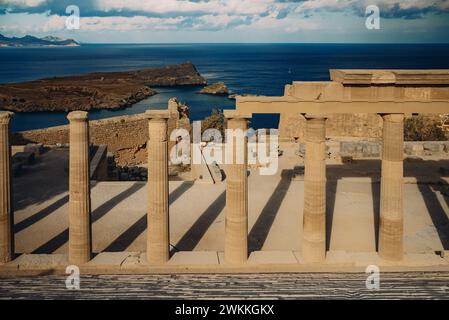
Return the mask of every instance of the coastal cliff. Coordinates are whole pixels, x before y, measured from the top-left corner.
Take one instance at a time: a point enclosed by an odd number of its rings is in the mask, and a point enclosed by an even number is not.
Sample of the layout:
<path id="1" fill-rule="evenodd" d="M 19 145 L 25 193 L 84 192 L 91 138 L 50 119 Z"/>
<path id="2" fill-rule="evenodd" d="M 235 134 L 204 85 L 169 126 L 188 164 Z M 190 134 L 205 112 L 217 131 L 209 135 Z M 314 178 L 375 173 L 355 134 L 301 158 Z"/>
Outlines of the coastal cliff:
<path id="1" fill-rule="evenodd" d="M 179 64 L 156 68 L 150 68 L 132 71 L 91 73 L 85 75 L 49 78 L 35 81 L 0 85 L 0 109 L 18 112 L 63 111 L 83 110 L 87 111 L 95 109 L 118 109 L 129 107 L 138 102 L 158 93 L 149 87 L 158 86 L 193 85 L 206 85 L 206 81 L 199 73 L 192 63 Z"/>

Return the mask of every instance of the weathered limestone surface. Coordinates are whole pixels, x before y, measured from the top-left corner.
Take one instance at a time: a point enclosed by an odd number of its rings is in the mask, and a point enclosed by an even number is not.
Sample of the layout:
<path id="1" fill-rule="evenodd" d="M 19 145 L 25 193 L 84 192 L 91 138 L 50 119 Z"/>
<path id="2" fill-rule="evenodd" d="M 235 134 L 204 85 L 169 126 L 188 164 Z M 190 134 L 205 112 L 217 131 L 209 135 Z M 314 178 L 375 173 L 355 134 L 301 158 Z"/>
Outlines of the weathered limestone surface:
<path id="1" fill-rule="evenodd" d="M 149 134 L 148 149 L 148 209 L 147 217 L 148 221 L 147 236 L 147 259 L 150 264 L 162 264 L 168 262 L 169 258 L 169 197 L 168 182 L 168 157 L 167 124 L 170 114 L 168 110 L 150 110 L 145 113 L 148 118 L 148 130 Z"/>
<path id="2" fill-rule="evenodd" d="M 242 264 L 247 262 L 248 256 L 248 187 L 247 164 L 248 157 L 247 150 L 247 137 L 238 142 L 238 137 L 233 137 L 233 148 L 232 163 L 227 163 L 226 194 L 226 213 L 225 236 L 225 259 L 226 263 L 235 264 Z M 241 130 L 245 132 L 248 127 L 248 119 L 250 116 L 244 115 L 240 115 L 235 112 L 227 111 L 224 116 L 228 119 L 227 128 L 233 130 Z M 243 163 L 239 163 L 237 154 L 243 155 Z"/>
<path id="3" fill-rule="evenodd" d="M 324 101 L 365 100 L 369 101 L 384 100 L 409 100 L 426 101 L 442 99 L 449 99 L 449 70 L 329 70 L 333 81 L 313 82 L 295 82 L 291 85 L 286 86 L 284 96 L 320 102 Z M 382 137 L 382 120 L 375 114 L 362 113 L 362 108 L 359 113 L 343 114 L 328 114 L 328 120 L 326 124 L 327 136 L 332 137 L 350 136 L 354 137 L 377 138 Z M 281 112 L 280 123 L 280 138 L 285 141 L 297 140 L 302 141 L 305 133 L 305 120 L 299 113 L 291 114 Z M 425 115 L 432 118 L 435 116 Z"/>
<path id="4" fill-rule="evenodd" d="M 89 163 L 89 129 L 87 112 L 79 111 L 69 113 L 68 118 L 70 122 L 70 144 L 69 177 L 69 259 L 70 263 L 77 264 L 87 263 L 91 258 L 92 251 L 91 236 L 91 219 L 90 215 L 91 211 Z"/>
<path id="5" fill-rule="evenodd" d="M 382 135 L 382 121 L 379 116 L 372 114 L 355 113 L 357 114 L 342 114 L 328 115 L 328 119 L 326 123 L 326 135 L 329 137 L 350 137 L 373 138 L 380 138 Z M 281 141 L 304 141 L 306 121 L 301 114 L 285 114 L 281 113 L 280 117 L 279 132 Z"/>
<path id="6" fill-rule="evenodd" d="M 302 255 L 305 261 L 313 263 L 324 261 L 325 257 L 326 230 L 325 225 L 326 195 L 326 179 L 325 156 L 325 118 L 321 117 L 307 117 L 307 118 L 305 170 L 304 179 L 304 202 L 303 225 Z"/>
<path id="7" fill-rule="evenodd" d="M 92 143 L 98 145 L 107 145 L 108 151 L 114 154 L 116 163 L 122 166 L 129 166 L 146 163 L 147 159 L 146 152 L 146 144 L 148 140 L 148 121 L 142 113 L 137 115 L 124 116 L 92 121 L 89 122 L 90 130 L 90 138 Z M 42 143 L 47 145 L 64 144 L 69 142 L 69 126 L 59 126 L 48 128 L 15 133 L 12 138 L 13 145 L 25 145 L 29 143 Z M 188 111 L 188 107 L 178 103 L 176 99 L 171 99 L 169 103 L 170 116 L 169 123 L 169 133 L 175 128 L 182 128 L 190 131 L 190 125 Z M 170 146 L 174 145 L 174 142 L 170 142 Z"/>
<path id="8" fill-rule="evenodd" d="M 388 115 L 383 115 L 384 123 L 384 134 L 382 158 L 381 195 L 380 212 L 379 253 L 380 257 L 388 260 L 401 260 L 403 256 L 403 122 L 404 116 L 400 114 L 390 114 Z"/>
<path id="9" fill-rule="evenodd" d="M 12 227 L 13 223 L 11 196 L 11 171 L 10 158 L 11 154 L 10 141 L 10 120 L 12 116 L 12 112 L 0 112 L 0 264 L 8 262 L 11 260 L 14 254 L 14 240 Z"/>

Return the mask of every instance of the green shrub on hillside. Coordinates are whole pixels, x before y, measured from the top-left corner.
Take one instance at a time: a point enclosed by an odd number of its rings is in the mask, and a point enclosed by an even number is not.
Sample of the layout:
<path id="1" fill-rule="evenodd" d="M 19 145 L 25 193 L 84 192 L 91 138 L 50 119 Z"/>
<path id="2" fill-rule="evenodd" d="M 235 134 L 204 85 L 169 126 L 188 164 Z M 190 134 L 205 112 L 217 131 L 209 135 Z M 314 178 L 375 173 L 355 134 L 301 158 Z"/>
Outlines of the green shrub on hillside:
<path id="1" fill-rule="evenodd" d="M 440 128 L 441 122 L 437 119 L 419 115 L 404 119 L 404 141 L 444 141 L 448 139 L 447 133 Z"/>

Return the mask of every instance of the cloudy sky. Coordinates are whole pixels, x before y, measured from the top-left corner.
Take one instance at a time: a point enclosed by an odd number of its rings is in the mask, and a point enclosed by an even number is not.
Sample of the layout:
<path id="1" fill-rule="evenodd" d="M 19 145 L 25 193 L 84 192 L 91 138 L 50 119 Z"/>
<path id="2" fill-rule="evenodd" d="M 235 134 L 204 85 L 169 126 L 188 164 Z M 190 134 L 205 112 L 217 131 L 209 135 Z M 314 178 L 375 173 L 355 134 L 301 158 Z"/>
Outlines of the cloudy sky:
<path id="1" fill-rule="evenodd" d="M 9 36 L 21 36 L 28 34 L 39 36 L 53 35 L 93 43 L 140 43 L 233 42 L 349 42 L 356 43 L 391 42 L 396 43 L 449 42 L 449 0 L 240 0 L 33 0 L 0 0 L 0 33 Z M 380 29 L 366 29 L 366 8 L 371 5 L 378 6 L 380 13 Z M 67 15 L 66 8 L 71 5 L 76 5 L 80 12 L 80 22 L 79 29 L 69 30 L 66 26 Z"/>

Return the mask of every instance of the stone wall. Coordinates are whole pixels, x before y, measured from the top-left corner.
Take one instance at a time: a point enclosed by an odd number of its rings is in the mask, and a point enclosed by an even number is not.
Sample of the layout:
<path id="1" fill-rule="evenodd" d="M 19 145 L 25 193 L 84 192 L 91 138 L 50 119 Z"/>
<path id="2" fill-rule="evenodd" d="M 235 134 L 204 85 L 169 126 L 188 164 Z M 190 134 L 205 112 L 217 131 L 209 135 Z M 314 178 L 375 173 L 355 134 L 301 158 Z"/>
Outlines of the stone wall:
<path id="1" fill-rule="evenodd" d="M 382 141 L 358 141 L 354 140 L 350 141 L 334 141 L 326 141 L 326 152 L 336 157 L 369 158 L 381 158 L 382 154 Z M 438 157 L 447 159 L 449 152 L 449 141 L 404 141 L 404 156 L 421 157 Z M 305 156 L 305 144 L 301 143 L 299 146 L 297 154 L 301 156 Z"/>
<path id="2" fill-rule="evenodd" d="M 369 138 L 370 139 L 375 138 L 380 139 L 382 136 L 383 123 L 381 117 L 375 114 L 367 114 L 362 113 L 358 114 L 335 114 L 329 115 L 326 125 L 326 137 L 330 138 L 339 137 Z M 281 141 L 295 141 L 304 142 L 305 124 L 305 118 L 299 114 L 281 114 L 279 126 L 279 137 Z M 428 125 L 433 125 L 438 126 L 442 124 L 439 115 L 432 115 L 428 114 L 423 116 L 428 121 Z M 428 140 L 429 138 L 424 139 Z"/>
<path id="3" fill-rule="evenodd" d="M 147 160 L 146 145 L 148 138 L 148 124 L 144 114 L 122 116 L 99 120 L 90 121 L 90 139 L 91 143 L 99 145 L 107 145 L 108 151 L 113 153 L 117 164 L 123 166 L 127 166 L 145 163 Z M 67 125 L 35 130 L 20 132 L 13 135 L 12 142 L 15 145 L 24 145 L 30 143 L 42 143 L 46 145 L 67 144 L 69 141 L 69 129 Z M 178 103 L 175 99 L 171 99 L 169 103 L 169 107 L 171 115 L 169 122 L 170 131 L 176 128 L 184 128 L 190 131 L 190 126 L 186 107 Z"/>
<path id="4" fill-rule="evenodd" d="M 372 114 L 337 114 L 333 115 L 330 115 L 326 123 L 326 137 L 349 137 L 372 138 L 380 138 L 382 135 L 382 120 L 378 115 Z M 304 140 L 305 126 L 305 118 L 299 114 L 281 114 L 279 127 L 280 141 L 293 141 L 295 140 L 303 142 Z"/>

